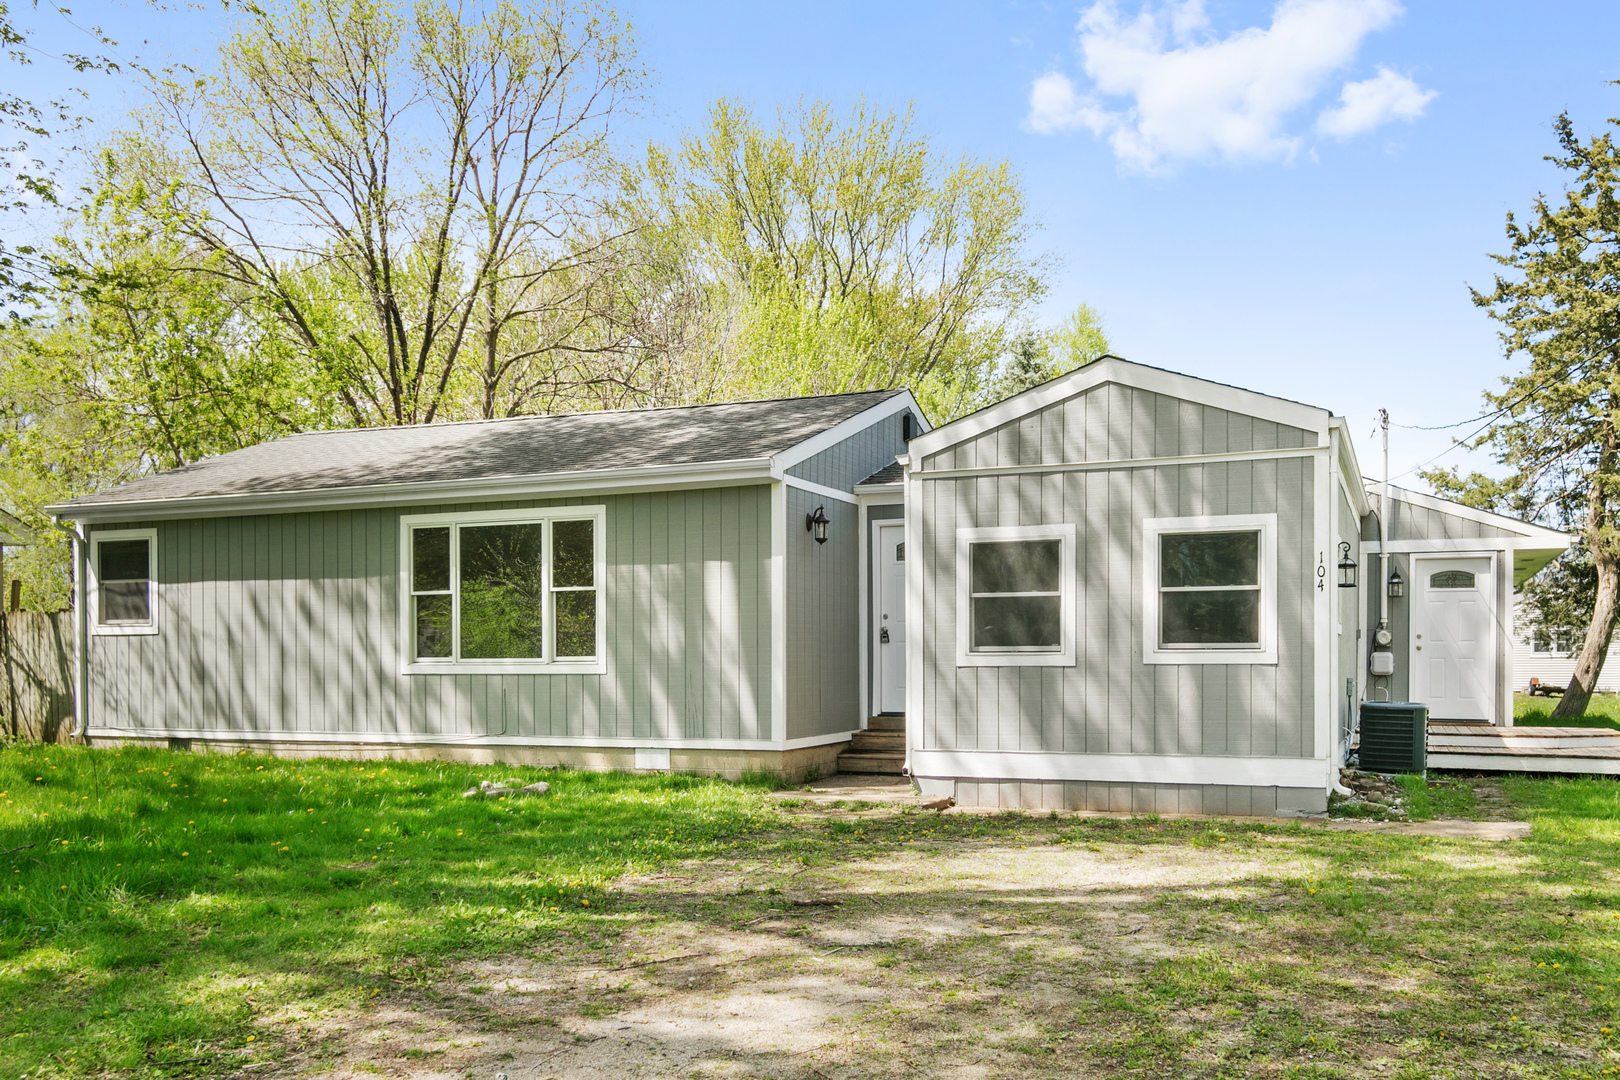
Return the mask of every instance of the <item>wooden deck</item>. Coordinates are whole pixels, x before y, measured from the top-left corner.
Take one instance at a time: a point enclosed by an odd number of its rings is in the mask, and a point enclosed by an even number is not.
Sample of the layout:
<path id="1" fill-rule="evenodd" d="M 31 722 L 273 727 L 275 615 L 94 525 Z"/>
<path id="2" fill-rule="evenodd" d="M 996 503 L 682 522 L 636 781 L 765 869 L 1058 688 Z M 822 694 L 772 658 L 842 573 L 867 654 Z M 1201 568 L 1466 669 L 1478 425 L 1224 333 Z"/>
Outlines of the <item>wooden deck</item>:
<path id="1" fill-rule="evenodd" d="M 1620 730 L 1560 727 L 1528 727 L 1500 728 L 1487 724 L 1433 722 L 1429 724 L 1427 763 L 1430 768 L 1470 771 L 1620 775 Z"/>

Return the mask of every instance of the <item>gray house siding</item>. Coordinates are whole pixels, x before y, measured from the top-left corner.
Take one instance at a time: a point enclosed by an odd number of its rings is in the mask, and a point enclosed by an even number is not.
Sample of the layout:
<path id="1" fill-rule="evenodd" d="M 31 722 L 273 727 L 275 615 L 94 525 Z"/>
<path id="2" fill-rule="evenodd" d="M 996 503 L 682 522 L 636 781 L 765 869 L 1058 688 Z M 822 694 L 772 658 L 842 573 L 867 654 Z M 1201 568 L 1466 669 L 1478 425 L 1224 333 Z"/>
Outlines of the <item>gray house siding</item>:
<path id="1" fill-rule="evenodd" d="M 813 483 L 843 491 L 851 491 L 854 486 L 893 462 L 896 456 L 905 452 L 906 443 L 902 435 L 902 414 L 897 413 L 879 420 L 856 434 L 787 469 L 787 475 Z"/>
<path id="2" fill-rule="evenodd" d="M 1336 611 L 1337 669 L 1341 684 L 1332 688 L 1339 700 L 1336 712 L 1336 735 L 1343 747 L 1347 747 L 1356 719 L 1357 702 L 1356 675 L 1361 662 L 1362 635 L 1361 610 L 1357 596 L 1377 593 L 1381 585 L 1378 579 L 1376 559 L 1364 558 L 1360 553 L 1359 541 L 1361 521 L 1353 505 L 1341 490 L 1337 494 L 1337 525 L 1335 543 L 1348 543 L 1351 557 L 1358 562 L 1358 590 L 1336 592 Z M 1337 564 L 1337 549 L 1330 563 Z"/>
<path id="3" fill-rule="evenodd" d="M 1509 537 L 1515 535 L 1508 530 L 1449 513 L 1412 504 L 1397 497 L 1391 497 L 1391 521 L 1387 524 L 1389 541 L 1420 540 L 1458 540 Z M 1376 525 L 1372 538 L 1376 540 Z"/>
<path id="4" fill-rule="evenodd" d="M 932 471 L 1242 452 L 1315 445 L 1315 433 L 1265 420 L 1109 382 L 930 455 L 922 467 Z"/>
<path id="5" fill-rule="evenodd" d="M 924 624 L 923 717 L 919 746 L 924 748 L 1103 753 L 1315 757 L 1313 605 L 1308 579 L 1313 568 L 1313 486 L 1309 458 L 929 481 L 919 479 Z M 1142 522 L 1149 517 L 1277 513 L 1279 662 L 1275 665 L 1147 665 L 1143 663 Z M 958 528 L 1059 523 L 1077 523 L 1076 575 L 1077 661 L 1074 667 L 956 667 L 955 533 Z"/>
<path id="6" fill-rule="evenodd" d="M 153 730 L 508 736 L 508 738 L 772 740 L 769 612 L 770 489 L 764 485 L 632 495 L 158 522 L 158 634 L 89 639 L 91 725 Z M 604 590 L 606 675 L 400 675 L 399 517 L 410 513 L 570 505 L 606 505 Z"/>
<path id="7" fill-rule="evenodd" d="M 850 731 L 859 727 L 858 573 L 857 506 L 787 485 L 786 489 L 786 697 L 787 739 L 792 740 Z M 827 543 L 818 545 L 805 525 L 806 516 L 821 506 L 829 520 Z"/>

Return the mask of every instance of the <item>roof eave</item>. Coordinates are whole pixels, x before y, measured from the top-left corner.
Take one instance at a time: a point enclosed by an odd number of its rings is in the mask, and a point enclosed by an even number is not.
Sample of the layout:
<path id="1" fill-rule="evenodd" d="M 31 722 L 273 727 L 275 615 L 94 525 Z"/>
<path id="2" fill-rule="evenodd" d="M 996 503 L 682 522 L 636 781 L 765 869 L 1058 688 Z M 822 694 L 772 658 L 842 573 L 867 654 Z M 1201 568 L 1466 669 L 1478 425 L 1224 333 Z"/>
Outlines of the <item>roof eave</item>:
<path id="1" fill-rule="evenodd" d="M 180 498 L 59 504 L 45 508 L 54 516 L 87 524 L 130 521 L 254 515 L 496 499 L 559 497 L 578 494 L 611 494 L 643 490 L 729 486 L 772 481 L 772 459 L 763 457 L 709 463 L 588 470 L 471 480 L 453 480 L 230 495 L 189 496 Z"/>

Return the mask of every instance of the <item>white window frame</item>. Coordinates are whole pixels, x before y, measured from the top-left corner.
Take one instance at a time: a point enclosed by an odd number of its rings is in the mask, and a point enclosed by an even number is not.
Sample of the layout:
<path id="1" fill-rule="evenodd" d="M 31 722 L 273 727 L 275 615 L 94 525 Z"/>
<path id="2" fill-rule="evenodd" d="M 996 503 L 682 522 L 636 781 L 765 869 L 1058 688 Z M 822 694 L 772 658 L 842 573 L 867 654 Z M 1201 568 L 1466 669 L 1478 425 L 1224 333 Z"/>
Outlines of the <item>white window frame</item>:
<path id="1" fill-rule="evenodd" d="M 400 518 L 399 612 L 401 675 L 432 674 L 606 674 L 606 617 L 605 504 L 542 507 L 529 509 L 459 512 L 405 515 Z M 421 527 L 449 527 L 453 641 L 452 654 L 459 650 L 459 527 L 498 524 L 544 524 L 543 545 L 546 607 L 542 658 L 460 660 L 455 658 L 417 659 L 414 654 L 415 632 L 412 617 L 412 573 L 411 546 L 412 530 Z M 587 658 L 555 658 L 555 597 L 558 592 L 575 590 L 552 587 L 552 523 L 557 520 L 593 520 L 593 578 L 596 596 L 596 656 Z"/>
<path id="2" fill-rule="evenodd" d="M 158 633 L 157 530 L 153 528 L 91 531 L 88 539 L 87 564 L 85 570 L 88 589 L 88 614 L 91 634 L 99 636 L 153 635 Z M 103 542 L 142 539 L 148 541 L 148 620 L 140 623 L 119 623 L 103 625 L 100 621 L 99 547 Z"/>
<path id="3" fill-rule="evenodd" d="M 1076 529 L 1073 523 L 1046 525 L 962 528 L 956 530 L 956 579 L 957 667 L 1019 667 L 1074 666 L 1077 616 L 1075 599 Z M 1046 540 L 1060 540 L 1060 612 L 1061 646 L 1056 649 L 989 651 L 976 651 L 971 648 L 972 611 L 970 547 L 975 542 Z"/>
<path id="4" fill-rule="evenodd" d="M 1193 664 L 1274 665 L 1278 663 L 1277 514 L 1248 514 L 1144 519 L 1143 540 L 1143 661 L 1148 664 Z M 1236 532 L 1257 530 L 1260 534 L 1260 644 L 1256 647 L 1196 645 L 1167 648 L 1160 645 L 1160 537 L 1165 534 Z"/>

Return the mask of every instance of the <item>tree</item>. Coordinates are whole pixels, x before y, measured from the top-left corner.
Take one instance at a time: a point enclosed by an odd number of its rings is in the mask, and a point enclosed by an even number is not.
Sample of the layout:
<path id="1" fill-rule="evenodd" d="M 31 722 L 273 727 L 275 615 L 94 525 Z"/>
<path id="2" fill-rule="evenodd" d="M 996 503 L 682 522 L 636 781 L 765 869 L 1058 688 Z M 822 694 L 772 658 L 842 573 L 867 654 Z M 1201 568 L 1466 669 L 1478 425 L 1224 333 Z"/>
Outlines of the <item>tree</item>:
<path id="1" fill-rule="evenodd" d="M 761 124 L 747 105 L 721 99 L 700 129 L 687 132 L 676 147 L 653 145 L 642 162 L 623 171 L 618 229 L 637 238 L 627 266 L 644 277 L 632 290 L 643 306 L 637 345 L 659 359 L 658 399 L 693 401 L 776 394 L 831 393 L 910 385 L 933 415 L 946 418 L 972 409 L 989 387 L 1029 307 L 1043 294 L 1049 260 L 1027 251 L 1034 231 L 1024 194 L 1008 164 L 948 159 L 928 136 L 917 131 L 912 111 L 888 112 L 862 102 L 841 116 L 826 102 L 779 110 L 774 129 Z"/>
<path id="2" fill-rule="evenodd" d="M 1089 305 L 1081 304 L 1055 328 L 1042 333 L 1027 331 L 1015 338 L 1000 374 L 987 397 L 991 400 L 1002 400 L 1074 370 L 1107 354 L 1110 348 L 1099 316 Z"/>
<path id="3" fill-rule="evenodd" d="M 1566 113 L 1555 123 L 1561 153 L 1547 158 L 1570 175 L 1561 199 L 1537 196 L 1530 220 L 1521 225 L 1511 213 L 1507 221 L 1508 253 L 1494 258 L 1511 273 L 1498 275 L 1490 292 L 1474 291 L 1474 301 L 1504 325 L 1500 336 L 1508 355 L 1525 354 L 1529 366 L 1486 399 L 1500 417 L 1477 442 L 1493 444 L 1498 459 L 1512 469 L 1512 485 L 1523 509 L 1578 526 L 1593 568 L 1591 613 L 1572 679 L 1553 717 L 1576 717 L 1584 714 L 1610 645 L 1620 600 L 1620 532 L 1615 519 L 1620 506 L 1620 289 L 1620 164 L 1610 131 L 1582 142 Z"/>
<path id="4" fill-rule="evenodd" d="M 282 335 L 336 391 L 352 424 L 400 424 L 531 411 L 568 384 L 566 360 L 579 323 L 590 320 L 595 268 L 608 238 L 587 239 L 596 204 L 589 195 L 605 157 L 610 122 L 640 86 L 627 27 L 559 0 L 528 4 L 497 0 L 471 13 L 439 0 L 420 0 L 410 9 L 386 0 L 291 0 L 278 7 L 258 8 L 227 45 L 212 73 L 172 72 L 155 85 L 158 112 L 127 164 L 133 176 L 155 189 L 175 169 L 188 237 L 220 274 L 270 299 Z"/>

